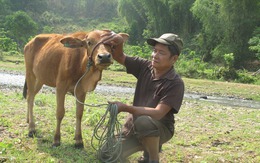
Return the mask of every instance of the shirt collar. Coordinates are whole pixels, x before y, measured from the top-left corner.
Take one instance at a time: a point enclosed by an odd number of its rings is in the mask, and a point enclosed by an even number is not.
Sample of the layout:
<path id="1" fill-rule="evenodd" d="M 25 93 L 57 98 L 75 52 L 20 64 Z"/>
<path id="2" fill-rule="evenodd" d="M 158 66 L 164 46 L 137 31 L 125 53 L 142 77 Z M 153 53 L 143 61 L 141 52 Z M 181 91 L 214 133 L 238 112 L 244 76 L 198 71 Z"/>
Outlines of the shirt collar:
<path id="1" fill-rule="evenodd" d="M 158 79 L 157 80 L 166 79 L 170 80 L 174 80 L 175 76 L 176 76 L 176 72 L 173 66 L 172 67 L 168 72 L 163 75 Z M 151 72 L 152 76 L 155 81 L 157 79 L 154 79 L 154 74 L 153 69 L 151 64 L 149 67 L 149 68 Z"/>

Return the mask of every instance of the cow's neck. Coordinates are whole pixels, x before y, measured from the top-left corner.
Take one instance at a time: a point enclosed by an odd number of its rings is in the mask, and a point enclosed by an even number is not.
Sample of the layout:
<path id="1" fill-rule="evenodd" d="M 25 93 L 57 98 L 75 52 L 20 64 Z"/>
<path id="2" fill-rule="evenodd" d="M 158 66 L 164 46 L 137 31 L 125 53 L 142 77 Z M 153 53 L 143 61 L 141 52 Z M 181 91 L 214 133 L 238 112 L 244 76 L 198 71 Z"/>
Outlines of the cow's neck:
<path id="1" fill-rule="evenodd" d="M 93 66 L 91 66 L 88 71 L 88 72 L 82 80 L 81 82 L 81 86 L 84 92 L 89 92 L 94 90 L 95 89 L 98 82 L 99 81 L 101 80 L 102 71 Z"/>

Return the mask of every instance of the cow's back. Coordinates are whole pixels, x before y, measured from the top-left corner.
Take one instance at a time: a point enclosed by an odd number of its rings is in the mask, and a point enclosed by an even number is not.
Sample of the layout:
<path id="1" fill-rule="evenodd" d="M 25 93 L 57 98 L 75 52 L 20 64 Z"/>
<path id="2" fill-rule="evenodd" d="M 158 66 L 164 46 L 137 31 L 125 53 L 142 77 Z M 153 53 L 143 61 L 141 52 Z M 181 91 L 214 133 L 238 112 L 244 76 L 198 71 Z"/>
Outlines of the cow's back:
<path id="1" fill-rule="evenodd" d="M 64 47 L 60 42 L 60 39 L 65 36 L 58 34 L 40 34 L 34 38 L 26 45 L 24 49 L 24 53 L 26 68 L 26 73 L 34 75 L 37 79 L 39 81 L 43 84 L 49 85 L 50 86 L 55 87 L 58 81 L 64 79 L 74 72 L 81 72 L 78 70 L 82 67 L 77 66 L 82 61 L 84 57 L 85 50 L 84 48 L 78 49 L 73 49 Z M 76 35 L 83 37 L 84 33 L 80 33 Z"/>

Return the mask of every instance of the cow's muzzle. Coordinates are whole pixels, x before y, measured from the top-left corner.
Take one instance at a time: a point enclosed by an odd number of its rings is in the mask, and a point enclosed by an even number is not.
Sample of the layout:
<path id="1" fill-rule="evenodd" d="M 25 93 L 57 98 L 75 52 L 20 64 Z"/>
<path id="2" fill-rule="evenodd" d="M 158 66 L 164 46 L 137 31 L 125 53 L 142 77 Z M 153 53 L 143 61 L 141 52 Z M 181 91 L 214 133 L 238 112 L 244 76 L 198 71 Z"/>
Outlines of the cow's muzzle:
<path id="1" fill-rule="evenodd" d="M 112 55 L 108 53 L 106 54 L 101 54 L 103 53 L 99 54 L 98 53 L 98 57 L 97 55 L 100 64 L 111 64 L 112 62 Z"/>

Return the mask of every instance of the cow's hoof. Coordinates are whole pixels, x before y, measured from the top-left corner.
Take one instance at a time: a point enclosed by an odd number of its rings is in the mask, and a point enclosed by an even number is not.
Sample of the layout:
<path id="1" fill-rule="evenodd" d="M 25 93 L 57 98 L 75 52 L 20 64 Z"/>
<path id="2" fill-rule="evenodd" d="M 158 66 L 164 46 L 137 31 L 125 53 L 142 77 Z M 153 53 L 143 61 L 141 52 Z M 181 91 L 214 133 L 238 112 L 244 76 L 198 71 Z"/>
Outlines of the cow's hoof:
<path id="1" fill-rule="evenodd" d="M 36 136 L 36 131 L 35 130 L 33 131 L 29 131 L 28 136 L 29 137 L 33 138 L 34 137 Z"/>
<path id="2" fill-rule="evenodd" d="M 78 143 L 80 144 L 75 144 L 75 148 L 80 149 L 84 148 L 84 147 L 83 143 Z"/>
<path id="3" fill-rule="evenodd" d="M 54 148 L 58 147 L 59 145 L 60 147 L 60 143 L 53 143 L 52 146 Z"/>

